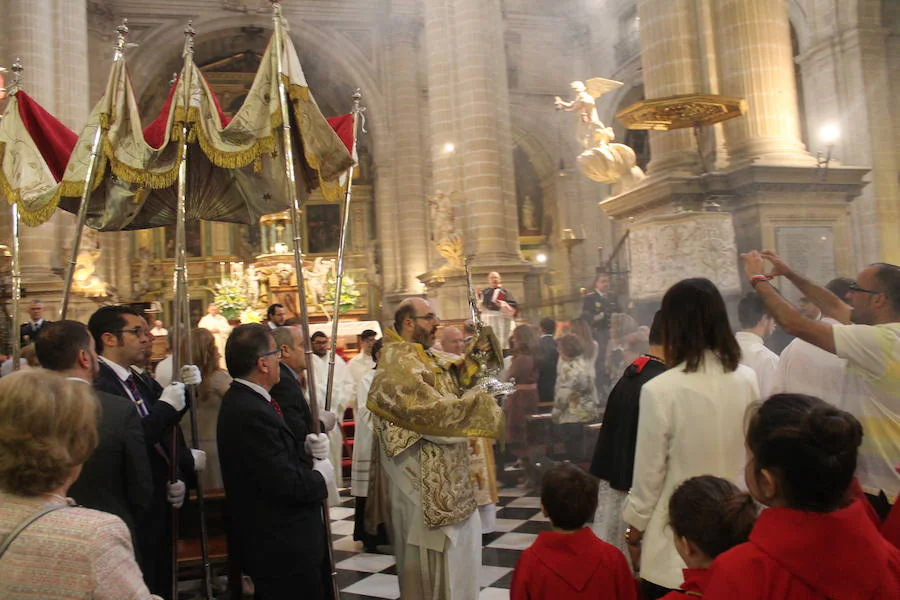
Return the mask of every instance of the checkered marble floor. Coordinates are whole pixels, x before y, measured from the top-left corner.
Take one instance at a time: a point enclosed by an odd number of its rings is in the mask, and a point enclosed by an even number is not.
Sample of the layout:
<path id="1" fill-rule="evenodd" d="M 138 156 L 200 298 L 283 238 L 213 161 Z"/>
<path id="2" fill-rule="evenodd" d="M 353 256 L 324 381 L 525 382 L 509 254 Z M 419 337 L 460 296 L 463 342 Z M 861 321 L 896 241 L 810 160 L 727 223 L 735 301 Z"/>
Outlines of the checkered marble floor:
<path id="1" fill-rule="evenodd" d="M 541 515 L 539 497 L 525 495 L 524 489 L 504 488 L 499 491 L 496 532 L 483 535 L 482 565 L 479 577 L 481 590 L 479 600 L 508 600 L 513 570 L 521 552 L 532 544 L 538 533 L 550 527 L 547 519 Z M 394 556 L 364 553 L 360 542 L 353 542 L 354 498 L 346 497 L 342 505 L 331 509 L 332 533 L 338 584 L 342 600 L 400 599 L 400 593 Z"/>

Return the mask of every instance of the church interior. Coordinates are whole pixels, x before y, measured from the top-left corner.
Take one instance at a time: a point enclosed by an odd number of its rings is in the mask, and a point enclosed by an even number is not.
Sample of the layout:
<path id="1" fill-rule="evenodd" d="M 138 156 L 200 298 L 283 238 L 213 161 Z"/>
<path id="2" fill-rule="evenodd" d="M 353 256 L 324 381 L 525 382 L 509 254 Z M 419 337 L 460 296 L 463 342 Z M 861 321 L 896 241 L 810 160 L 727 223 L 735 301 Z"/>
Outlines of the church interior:
<path id="1" fill-rule="evenodd" d="M 718 287 L 732 313 L 751 286 L 741 272 L 741 253 L 771 249 L 818 284 L 854 274 L 870 263 L 900 264 L 900 103 L 900 34 L 900 1 L 882 0 L 292 0 L 280 4 L 307 102 L 330 122 L 350 114 L 353 132 L 340 173 L 303 180 L 296 212 L 281 189 L 244 186 L 250 217 L 200 218 L 189 208 L 182 232 L 169 205 L 166 220 L 99 225 L 106 217 L 91 204 L 84 229 L 78 228 L 80 193 L 47 208 L 41 196 L 62 180 L 48 166 L 18 149 L 28 126 L 13 125 L 9 107 L 19 89 L 72 136 L 72 156 L 90 156 L 88 124 L 122 63 L 133 90 L 136 132 L 166 113 L 183 76 L 187 36 L 195 69 L 220 111 L 207 119 L 239 120 L 254 97 L 273 33 L 272 1 L 257 0 L 0 0 L 0 59 L 6 94 L 0 139 L 0 355 L 18 355 L 18 325 L 29 320 L 29 305 L 40 299 L 48 322 L 66 318 L 85 322 L 102 305 L 129 303 L 170 329 L 183 318 L 194 328 L 213 303 L 231 324 L 265 322 L 271 304 L 327 333 L 338 317 L 336 343 L 346 359 L 360 352 L 362 331 L 391 328 L 396 308 L 407 298 L 427 298 L 443 324 L 461 326 L 473 316 L 473 292 L 497 272 L 515 303 L 515 322 L 534 325 L 547 316 L 562 324 L 577 319 L 599 273 L 606 274 L 619 310 L 648 327 L 667 289 L 685 277 L 706 277 Z M 546 523 L 534 492 L 514 488 L 501 491 L 496 532 L 485 535 L 480 599 L 508 598 L 512 567 Z M 399 598 L 393 557 L 362 553 L 353 538 L 353 504 L 348 492 L 330 513 L 341 598 Z M 199 176 L 190 175 L 186 201 L 215 206 L 224 187 L 199 190 Z M 267 155 L 239 165 L 246 171 L 283 163 L 284 148 L 268 140 Z M 181 568 L 185 582 L 197 580 L 199 547 L 189 541 Z M 347 412 L 345 474 L 349 482 L 354 416 Z M 97 167 L 121 184 L 110 149 Z M 317 173 L 309 153 L 297 159 L 298 171 Z M 788 283 L 780 292 L 794 304 L 802 295 Z M 195 534 L 191 513 L 182 516 L 188 538 Z M 131 181 L 134 207 L 146 189 Z M 44 178 L 22 176 L 23 169 L 45 170 Z M 186 151 L 188 174 L 196 150 Z M 261 210 L 271 200 L 279 210 Z"/>

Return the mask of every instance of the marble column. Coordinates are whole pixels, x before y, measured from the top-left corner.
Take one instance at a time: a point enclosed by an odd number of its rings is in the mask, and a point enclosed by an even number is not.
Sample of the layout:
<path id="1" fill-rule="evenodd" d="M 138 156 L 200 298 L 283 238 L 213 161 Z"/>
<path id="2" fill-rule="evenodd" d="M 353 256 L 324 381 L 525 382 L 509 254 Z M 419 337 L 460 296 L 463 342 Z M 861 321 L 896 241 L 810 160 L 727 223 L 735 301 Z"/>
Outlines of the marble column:
<path id="1" fill-rule="evenodd" d="M 698 93 L 704 90 L 695 4 L 695 0 L 637 0 L 640 23 L 641 59 L 646 98 L 650 99 L 680 94 Z M 699 159 L 692 131 L 688 130 L 661 132 L 650 131 L 651 161 L 648 167 L 650 176 L 657 176 L 665 172 L 695 173 L 699 171 Z"/>
<path id="2" fill-rule="evenodd" d="M 721 94 L 747 99 L 748 113 L 742 117 L 728 121 L 724 126 L 727 146 L 732 164 L 760 161 L 770 164 L 809 165 L 812 161 L 800 139 L 799 117 L 789 19 L 785 0 L 722 0 L 713 3 L 713 16 L 715 27 Z"/>

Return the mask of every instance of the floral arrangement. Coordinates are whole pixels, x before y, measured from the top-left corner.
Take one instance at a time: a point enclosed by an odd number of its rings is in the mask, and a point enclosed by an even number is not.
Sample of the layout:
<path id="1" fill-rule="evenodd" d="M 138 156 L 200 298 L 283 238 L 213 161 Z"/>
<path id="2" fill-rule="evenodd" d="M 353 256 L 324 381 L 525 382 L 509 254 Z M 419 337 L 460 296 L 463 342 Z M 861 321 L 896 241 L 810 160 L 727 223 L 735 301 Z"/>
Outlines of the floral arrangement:
<path id="1" fill-rule="evenodd" d="M 263 319 L 263 316 L 261 312 L 252 308 L 253 307 L 248 307 L 240 313 L 239 320 L 243 323 L 261 323 Z"/>
<path id="2" fill-rule="evenodd" d="M 213 300 L 218 307 L 222 315 L 231 320 L 238 319 L 241 315 L 249 306 L 245 290 L 245 285 L 244 280 L 228 278 L 219 283 L 215 284 L 215 292 Z"/>
<path id="3" fill-rule="evenodd" d="M 358 303 L 361 294 L 353 278 L 349 275 L 345 273 L 342 280 L 341 292 L 339 305 L 341 313 L 347 312 L 355 307 Z M 334 273 L 330 273 L 327 277 L 325 298 L 324 298 L 326 305 L 333 305 L 334 301 L 334 293 L 336 281 Z"/>

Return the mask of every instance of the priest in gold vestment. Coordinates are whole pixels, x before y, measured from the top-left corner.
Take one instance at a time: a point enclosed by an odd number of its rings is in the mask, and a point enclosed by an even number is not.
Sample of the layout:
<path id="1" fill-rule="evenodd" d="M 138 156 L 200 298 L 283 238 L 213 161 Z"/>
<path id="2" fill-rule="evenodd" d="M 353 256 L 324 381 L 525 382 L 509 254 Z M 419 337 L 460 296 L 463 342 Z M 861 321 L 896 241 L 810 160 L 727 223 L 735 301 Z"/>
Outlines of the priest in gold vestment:
<path id="1" fill-rule="evenodd" d="M 392 531 L 402 598 L 429 600 L 470 600 L 478 597 L 478 575 L 481 565 L 481 525 L 477 507 L 475 479 L 471 471 L 468 439 L 482 437 L 498 438 L 502 427 L 502 412 L 492 396 L 477 389 L 465 390 L 477 368 L 471 359 L 432 350 L 438 320 L 429 302 L 419 297 L 402 302 L 395 313 L 395 329 L 385 331 L 382 354 L 369 395 L 367 405 L 373 415 L 375 433 L 380 445 L 382 476 L 387 477 Z M 491 335 L 489 328 L 482 334 Z"/>

